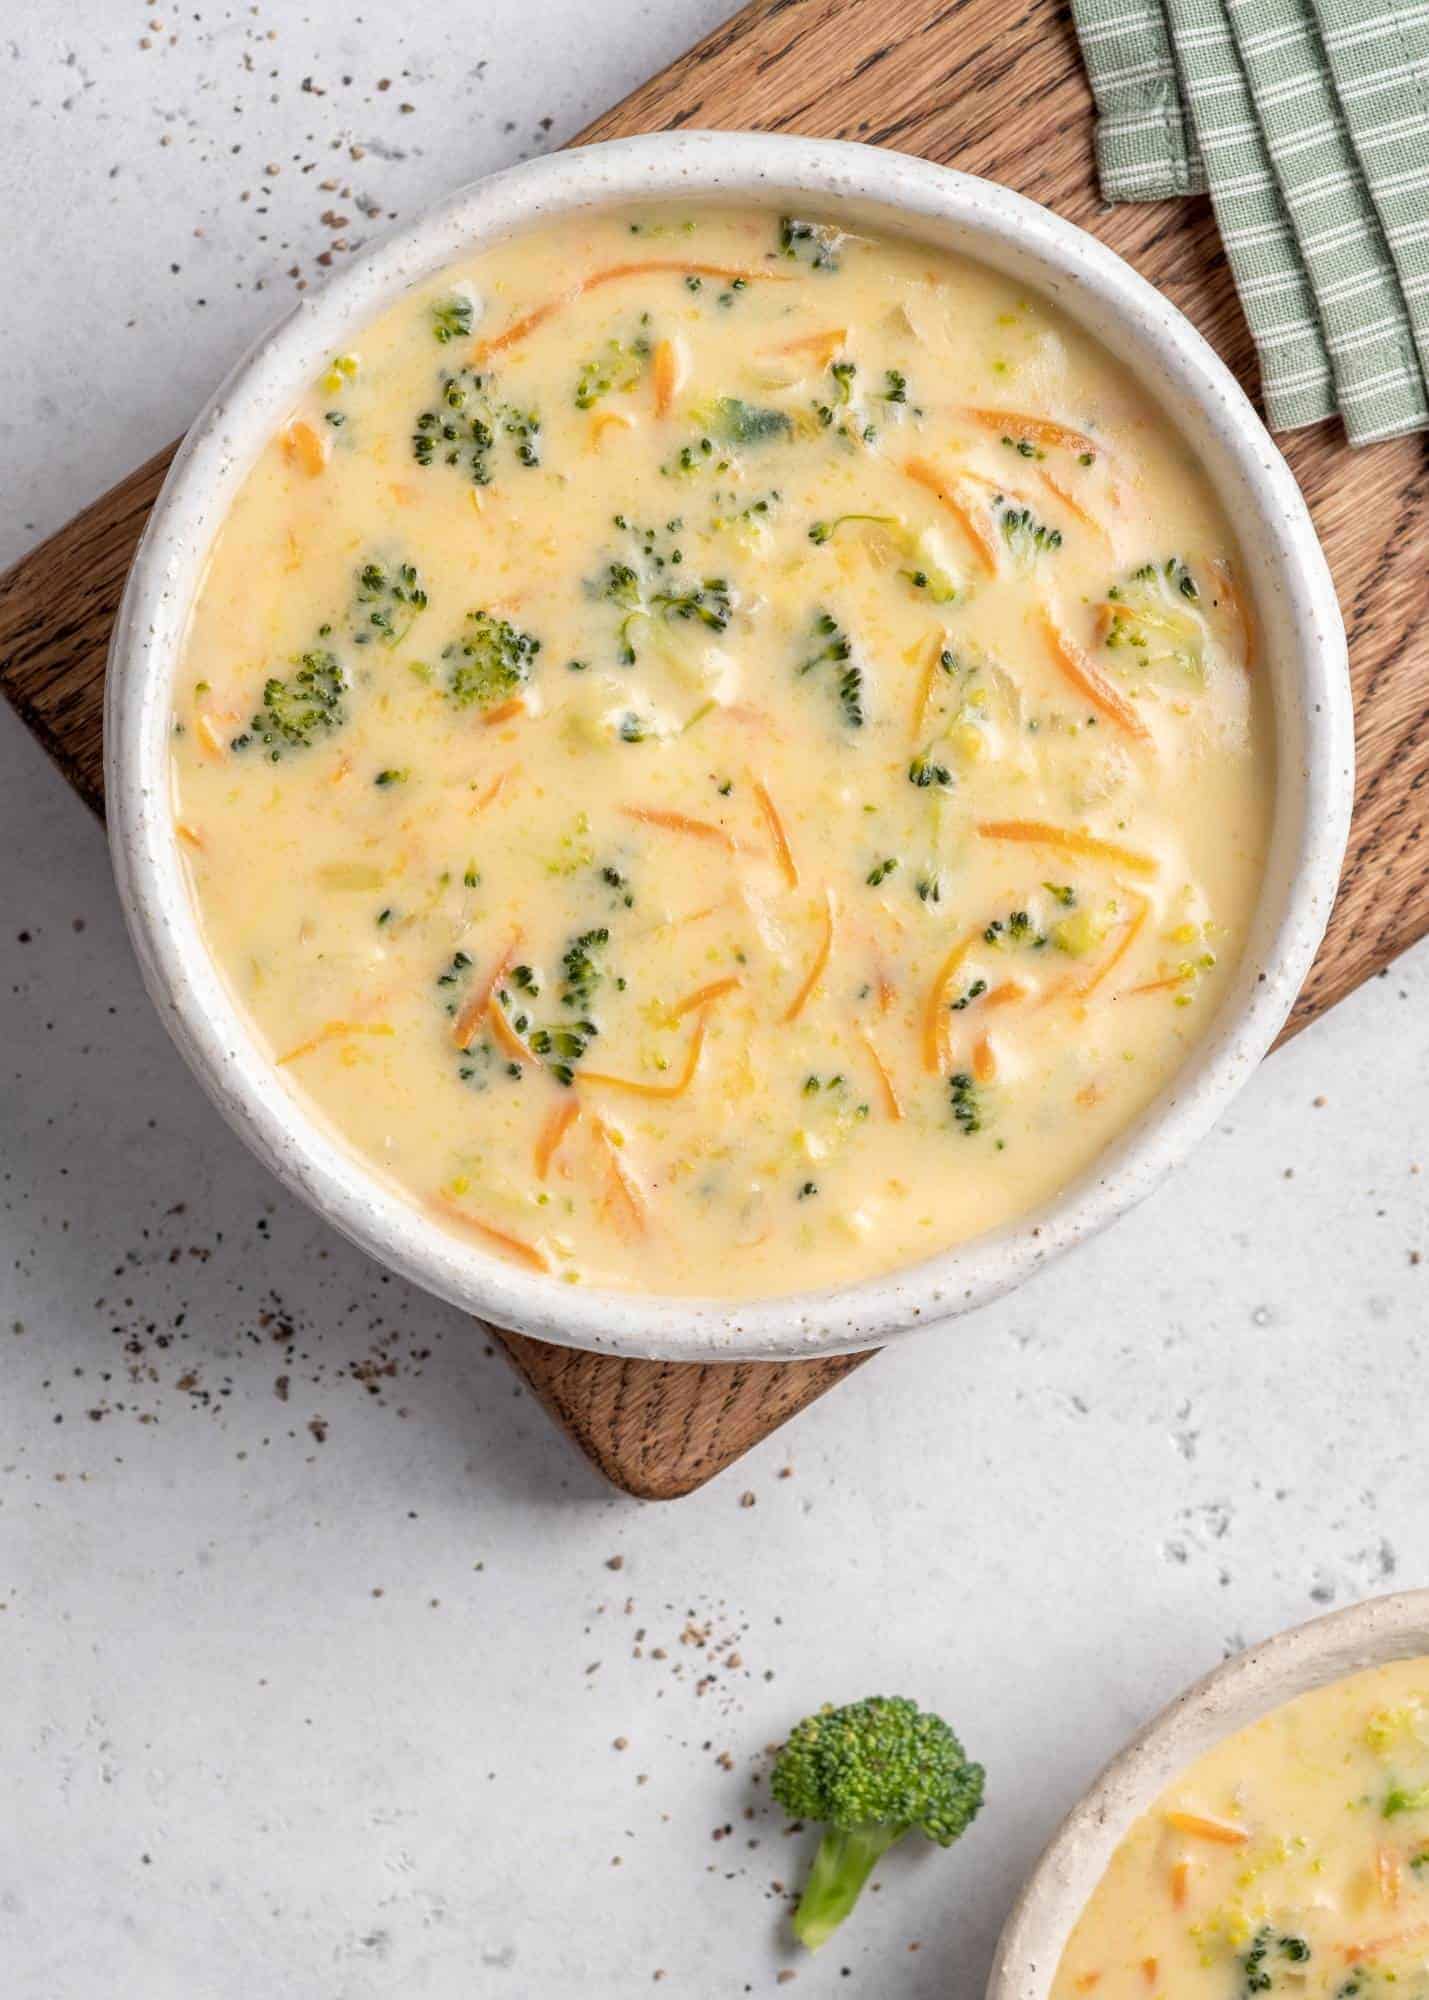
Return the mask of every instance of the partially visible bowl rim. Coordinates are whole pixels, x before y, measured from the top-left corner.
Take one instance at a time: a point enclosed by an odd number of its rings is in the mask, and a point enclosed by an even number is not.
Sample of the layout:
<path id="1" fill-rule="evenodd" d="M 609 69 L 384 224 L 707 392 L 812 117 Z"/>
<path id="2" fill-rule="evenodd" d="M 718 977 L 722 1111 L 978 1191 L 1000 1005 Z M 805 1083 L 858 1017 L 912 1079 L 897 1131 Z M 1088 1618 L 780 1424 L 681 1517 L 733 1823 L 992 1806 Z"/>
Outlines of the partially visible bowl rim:
<path id="1" fill-rule="evenodd" d="M 1060 1825 L 1028 1878 L 1003 1928 L 987 1987 L 987 2000 L 1045 2000 L 1072 1929 L 1126 1832 L 1173 1779 L 1216 1744 L 1299 1695 L 1372 1666 L 1429 1653 L 1429 1588 L 1370 1598 L 1286 1630 L 1230 1658 L 1190 1686 L 1142 1728 L 1110 1762 Z"/>
<path id="2" fill-rule="evenodd" d="M 106 695 L 106 778 L 115 878 L 146 983 L 178 1047 L 229 1123 L 288 1186 L 388 1267 L 486 1320 L 579 1348 L 674 1359 L 798 1358 L 882 1344 L 992 1300 L 1139 1201 L 1209 1128 L 1282 1027 L 1328 920 L 1348 830 L 1354 751 L 1344 634 L 1330 576 L 1296 482 L 1233 377 L 1184 317 L 1108 248 L 1030 201 L 996 185 L 873 147 L 784 136 L 699 132 L 653 135 L 552 155 L 479 181 L 377 244 L 261 339 L 216 393 L 177 454 L 136 556 L 112 639 Z M 1274 843 L 1286 884 L 1270 916 L 1268 891 L 1233 994 L 1154 1105 L 1057 1198 L 1029 1216 L 922 1262 L 847 1286 L 751 1302 L 614 1292 L 527 1274 L 438 1226 L 370 1171 L 276 1073 L 205 948 L 176 850 L 168 765 L 168 717 L 175 658 L 214 530 L 264 441 L 324 357 L 413 282 L 536 220 L 581 207 L 678 196 L 774 200 L 793 195 L 883 208 L 887 227 L 923 234 L 969 229 L 985 262 L 1035 262 L 1037 282 L 1076 318 L 1078 301 L 1095 300 L 1148 374 L 1157 369 L 1189 404 L 1223 470 L 1255 497 L 1265 541 L 1253 560 L 1270 566 L 1296 635 L 1296 669 L 1275 692 L 1278 769 Z M 1287 735 L 1304 751 L 1291 769 L 1284 754 Z"/>

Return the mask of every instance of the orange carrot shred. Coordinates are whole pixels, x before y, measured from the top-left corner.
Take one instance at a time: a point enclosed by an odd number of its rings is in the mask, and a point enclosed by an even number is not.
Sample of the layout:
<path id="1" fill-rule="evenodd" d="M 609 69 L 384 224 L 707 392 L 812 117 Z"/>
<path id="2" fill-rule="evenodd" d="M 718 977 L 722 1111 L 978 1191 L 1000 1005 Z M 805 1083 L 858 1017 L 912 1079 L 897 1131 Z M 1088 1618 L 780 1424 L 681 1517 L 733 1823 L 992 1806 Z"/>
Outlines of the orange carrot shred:
<path id="1" fill-rule="evenodd" d="M 967 408 L 961 414 L 981 428 L 1035 444 L 1103 455 L 1107 448 L 1086 434 L 1050 418 L 998 410 Z"/>
<path id="2" fill-rule="evenodd" d="M 597 1118 L 593 1121 L 596 1136 L 606 1156 L 609 1194 L 605 1206 L 618 1210 L 626 1225 L 640 1235 L 646 1232 L 648 1220 L 644 1198 L 621 1161 L 616 1136 L 604 1120 Z"/>
<path id="3" fill-rule="evenodd" d="M 536 1058 L 516 1034 L 498 998 L 493 994 L 487 1003 L 486 1016 L 491 1026 L 495 1042 L 507 1057 L 523 1065 L 535 1062 Z"/>
<path id="4" fill-rule="evenodd" d="M 195 828 L 185 821 L 175 821 L 175 833 L 181 841 L 197 850 L 202 850 L 205 844 L 202 837 Z"/>
<path id="5" fill-rule="evenodd" d="M 484 726 L 491 727 L 512 719 L 518 715 L 526 713 L 524 701 L 518 696 L 499 704 L 494 708 L 484 713 L 482 719 Z"/>
<path id="6" fill-rule="evenodd" d="M 738 843 L 728 831 L 719 825 L 690 816 L 676 810 L 648 807 L 625 806 L 620 809 L 625 815 L 638 821 L 719 844 L 731 852 L 738 851 Z"/>
<path id="7" fill-rule="evenodd" d="M 781 817 L 763 780 L 756 779 L 752 787 L 756 801 L 769 831 L 778 861 L 789 887 L 796 890 L 799 885 L 799 873 Z"/>
<path id="8" fill-rule="evenodd" d="M 1127 954 L 1142 929 L 1150 910 L 1150 903 L 1144 897 L 1134 896 L 1136 907 L 1132 915 L 1124 924 L 1117 943 L 1108 955 L 1076 989 L 1077 999 L 1086 999 L 1104 981 Z"/>
<path id="9" fill-rule="evenodd" d="M 1131 703 L 1108 681 L 1081 647 L 1058 627 L 1045 609 L 1042 614 L 1043 629 L 1053 656 L 1064 677 L 1095 707 L 1134 737 L 1144 741 L 1150 741 L 1150 731 Z"/>
<path id="10" fill-rule="evenodd" d="M 652 370 L 655 416 L 662 420 L 669 412 L 676 390 L 678 375 L 678 355 L 670 339 L 662 339 L 656 345 L 653 356 Z"/>
<path id="11" fill-rule="evenodd" d="M 1142 1960 L 1141 1965 L 1143 1976 L 1148 1986 L 1154 1986 L 1157 1980 L 1159 1969 L 1159 1960 L 1153 1956 L 1148 1956 Z"/>
<path id="12" fill-rule="evenodd" d="M 477 343 L 471 358 L 478 367 L 492 355 L 506 350 L 522 341 L 564 307 L 591 290 L 631 276 L 668 272 L 730 280 L 738 279 L 786 282 L 784 275 L 766 271 L 671 259 L 650 259 L 617 264 L 590 274 L 557 298 L 543 302 L 509 325 L 498 335 Z"/>
<path id="13" fill-rule="evenodd" d="M 215 756 L 220 756 L 226 753 L 227 747 L 222 735 L 211 716 L 205 713 L 200 713 L 195 724 L 196 733 L 206 753 Z"/>
<path id="14" fill-rule="evenodd" d="M 1081 1973 L 1074 1982 L 1076 1991 L 1083 1992 L 1091 1992 L 1101 1982 L 1102 1974 L 1098 1969 Z"/>
<path id="15" fill-rule="evenodd" d="M 1182 1809 L 1171 1809 L 1164 1814 L 1167 1824 L 1179 1831 L 1215 1844 L 1238 1846 L 1246 1844 L 1250 1837 L 1246 1829 L 1232 1823 Z"/>
<path id="16" fill-rule="evenodd" d="M 672 1009 L 673 1016 L 678 1019 L 709 1004 L 742 985 L 742 979 L 734 974 L 710 982 L 689 994 Z"/>
<path id="17" fill-rule="evenodd" d="M 1341 1947 L 1348 1963 L 1357 1963 L 1366 1959 L 1375 1959 L 1408 1945 L 1418 1943 L 1429 1935 L 1429 1921 L 1411 1926 L 1376 1940 Z"/>
<path id="18" fill-rule="evenodd" d="M 820 944 L 802 983 L 782 1018 L 786 1024 L 796 1020 L 821 980 L 830 958 L 834 938 L 836 911 L 835 896 L 829 887 L 825 892 L 824 928 Z"/>
<path id="19" fill-rule="evenodd" d="M 978 832 L 984 838 L 1051 847 L 1062 852 L 1105 862 L 1141 876 L 1153 876 L 1159 871 L 1155 859 L 1120 844 L 1104 840 L 1076 829 L 1065 829 L 1048 822 L 1026 819 L 979 822 Z"/>
<path id="20" fill-rule="evenodd" d="M 985 1083 L 992 1081 L 997 1072 L 996 1058 L 988 1036 L 984 1033 L 975 1046 L 972 1061 L 973 1074 L 978 1082 Z"/>
<path id="21" fill-rule="evenodd" d="M 550 1259 L 542 1248 L 510 1232 L 482 1221 L 445 1196 L 437 1196 L 430 1205 L 455 1222 L 514 1260 L 540 1273 L 548 1273 L 551 1268 Z"/>
<path id="22" fill-rule="evenodd" d="M 997 568 L 997 547 L 989 532 L 970 510 L 956 496 L 949 483 L 933 464 L 919 456 L 914 456 L 905 461 L 903 469 L 906 475 L 929 491 L 957 521 L 978 552 L 989 573 L 995 573 Z"/>
<path id="23" fill-rule="evenodd" d="M 328 461 L 328 446 L 326 440 L 307 422 L 300 420 L 291 423 L 283 437 L 283 454 L 292 462 L 298 465 L 311 477 L 322 473 Z"/>
<path id="24" fill-rule="evenodd" d="M 1175 989 L 1184 984 L 1187 974 L 1178 973 L 1139 984 L 1125 990 L 1126 997 L 1132 997 Z"/>
<path id="25" fill-rule="evenodd" d="M 596 414 L 592 420 L 590 430 L 590 448 L 594 450 L 600 448 L 605 432 L 612 428 L 627 430 L 633 428 L 632 419 L 624 413 L 616 411 L 603 411 Z"/>
<path id="26" fill-rule="evenodd" d="M 552 1161 L 567 1134 L 582 1114 L 580 1103 L 572 1093 L 566 1093 L 562 1102 L 555 1106 L 537 1138 L 534 1154 L 534 1164 L 538 1178 L 545 1181 Z"/>
<path id="27" fill-rule="evenodd" d="M 971 932 L 952 948 L 931 985 L 924 1018 L 923 1047 L 925 1069 L 934 1072 L 946 1067 L 949 1055 L 946 995 L 950 982 L 980 933 Z"/>
<path id="28" fill-rule="evenodd" d="M 478 799 L 472 810 L 473 816 L 481 814 L 497 799 L 516 775 L 517 767 L 512 766 L 500 773 Z"/>
<path id="29" fill-rule="evenodd" d="M 1177 1908 L 1184 1908 L 1188 1899 L 1190 1868 L 1189 1862 L 1183 1860 L 1176 1863 L 1170 1871 L 1170 1889 L 1173 1906 Z"/>
<path id="30" fill-rule="evenodd" d="M 914 708 L 911 736 L 915 742 L 920 738 L 931 702 L 941 660 L 948 643 L 948 635 L 945 631 L 935 634 L 929 646 L 927 659 Z"/>
<path id="31" fill-rule="evenodd" d="M 1110 545 L 1112 538 L 1104 524 L 1061 482 L 1043 468 L 1037 467 L 1037 476 L 1048 492 L 1075 518 L 1091 529 Z"/>
<path id="32" fill-rule="evenodd" d="M 395 1032 L 390 1024 L 357 1022 L 344 1019 L 328 1021 L 319 1032 L 277 1059 L 277 1066 L 284 1066 L 298 1060 L 331 1041 L 358 1035 L 392 1036 Z"/>
<path id="33" fill-rule="evenodd" d="M 672 1084 L 657 1084 L 638 1079 L 628 1079 L 616 1075 L 583 1070 L 580 1075 L 583 1085 L 599 1085 L 654 1099 L 671 1100 L 683 1095 L 696 1075 L 707 1030 L 708 1008 L 699 1013 L 686 1057 L 684 1068 L 678 1080 Z"/>
<path id="34" fill-rule="evenodd" d="M 902 1120 L 904 1112 L 895 1084 L 872 1036 L 867 1030 L 859 1029 L 857 1033 L 865 1048 L 877 1074 L 885 1108 L 889 1117 L 896 1122 Z"/>
<path id="35" fill-rule="evenodd" d="M 781 354 L 809 353 L 822 365 L 827 365 L 847 342 L 847 328 L 834 328 L 820 332 L 802 336 L 784 343 L 774 351 Z"/>
<path id="36" fill-rule="evenodd" d="M 471 992 L 458 1015 L 453 1028 L 453 1040 L 458 1049 L 464 1051 L 470 1043 L 500 980 L 510 965 L 521 942 L 522 934 L 518 928 L 511 935 L 501 954 Z"/>

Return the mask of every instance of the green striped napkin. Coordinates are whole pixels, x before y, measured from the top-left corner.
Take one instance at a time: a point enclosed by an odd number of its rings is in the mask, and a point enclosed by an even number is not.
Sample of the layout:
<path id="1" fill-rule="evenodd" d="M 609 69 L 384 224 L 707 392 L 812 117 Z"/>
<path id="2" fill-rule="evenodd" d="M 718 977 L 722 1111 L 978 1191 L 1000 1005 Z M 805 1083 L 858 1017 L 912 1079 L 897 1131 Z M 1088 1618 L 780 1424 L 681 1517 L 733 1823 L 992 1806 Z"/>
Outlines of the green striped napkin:
<path id="1" fill-rule="evenodd" d="M 1107 201 L 1147 201 L 1208 190 L 1239 294 L 1259 353 L 1267 418 L 1273 430 L 1296 428 L 1339 412 L 1354 446 L 1429 426 L 1429 4 L 1385 4 L 1385 0 L 1072 0 L 1076 26 L 1099 114 L 1096 139 L 1099 180 Z"/>

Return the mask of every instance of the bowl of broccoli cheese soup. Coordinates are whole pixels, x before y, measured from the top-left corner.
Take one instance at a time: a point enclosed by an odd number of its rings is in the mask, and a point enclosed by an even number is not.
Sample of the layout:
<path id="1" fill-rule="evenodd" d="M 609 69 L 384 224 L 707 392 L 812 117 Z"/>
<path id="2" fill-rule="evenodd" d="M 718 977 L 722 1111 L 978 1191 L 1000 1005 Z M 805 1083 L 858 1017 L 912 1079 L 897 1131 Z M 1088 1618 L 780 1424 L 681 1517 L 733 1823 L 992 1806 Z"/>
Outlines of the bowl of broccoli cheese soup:
<path id="1" fill-rule="evenodd" d="M 1230 1661 L 1183 1695 L 1114 1762 L 1055 1837 L 1008 1924 L 989 1987 L 989 2000 L 1159 2000 L 1238 2000 L 1260 1994 L 1302 2000 L 1421 2000 L 1429 1993 L 1429 1591 L 1368 1601 L 1296 1629 Z"/>
<path id="2" fill-rule="evenodd" d="M 1090 238 L 1007 191 L 872 148 L 698 133 L 630 141 L 542 160 L 464 191 L 302 304 L 224 386 L 177 459 L 134 571 L 111 655 L 107 765 L 117 874 L 147 978 L 181 1047 L 232 1122 L 290 1184 L 383 1260 L 475 1311 L 546 1337 L 646 1354 L 790 1354 L 876 1342 L 984 1301 L 1132 1203 L 1209 1123 L 1279 1030 L 1328 915 L 1347 824 L 1351 753 L 1343 627 L 1296 485 L 1229 375 L 1174 309 Z"/>

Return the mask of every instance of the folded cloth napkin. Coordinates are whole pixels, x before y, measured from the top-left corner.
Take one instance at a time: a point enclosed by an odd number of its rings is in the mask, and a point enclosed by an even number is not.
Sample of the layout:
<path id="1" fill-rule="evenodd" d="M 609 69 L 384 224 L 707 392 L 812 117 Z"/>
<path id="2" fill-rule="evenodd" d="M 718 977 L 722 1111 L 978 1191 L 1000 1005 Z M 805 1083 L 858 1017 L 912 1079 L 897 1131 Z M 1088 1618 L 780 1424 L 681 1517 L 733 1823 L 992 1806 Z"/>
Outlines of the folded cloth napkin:
<path id="1" fill-rule="evenodd" d="M 1096 140 L 1099 180 L 1108 202 L 1143 201 L 1208 191 L 1259 357 L 1268 422 L 1277 431 L 1314 423 L 1339 411 L 1352 446 L 1429 427 L 1429 5 L 1380 0 L 1072 0 L 1074 18 L 1099 114 Z"/>

